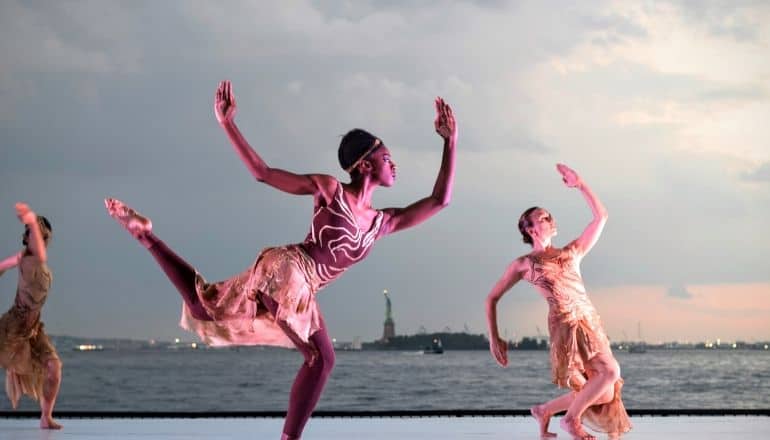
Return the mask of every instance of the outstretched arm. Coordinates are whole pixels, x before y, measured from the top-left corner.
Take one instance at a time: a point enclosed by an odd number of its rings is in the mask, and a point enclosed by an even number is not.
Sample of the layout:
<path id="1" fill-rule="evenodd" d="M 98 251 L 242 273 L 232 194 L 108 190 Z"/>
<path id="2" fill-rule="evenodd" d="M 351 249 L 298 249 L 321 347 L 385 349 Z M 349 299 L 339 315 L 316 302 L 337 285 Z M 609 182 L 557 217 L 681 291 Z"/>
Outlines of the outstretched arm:
<path id="1" fill-rule="evenodd" d="M 7 270 L 16 266 L 19 264 L 23 251 L 21 251 L 4 259 L 0 261 L 0 276 Z"/>
<path id="2" fill-rule="evenodd" d="M 511 263 L 489 293 L 485 303 L 490 345 L 490 351 L 500 366 L 506 367 L 508 362 L 507 355 L 507 342 L 500 338 L 497 322 L 497 315 L 496 310 L 497 304 L 504 294 L 514 286 L 522 277 L 526 267 L 526 257 L 520 257 Z"/>
<path id="3" fill-rule="evenodd" d="M 455 150 L 458 132 L 456 122 L 450 106 L 444 102 L 442 98 L 436 98 L 435 103 L 437 115 L 434 123 L 436 132 L 444 139 L 444 145 L 441 166 L 431 195 L 419 200 L 404 208 L 391 208 L 384 210 L 389 216 L 385 226 L 384 233 L 389 234 L 420 224 L 448 205 L 451 199 L 455 167 Z"/>
<path id="4" fill-rule="evenodd" d="M 29 228 L 30 234 L 28 241 L 27 248 L 41 263 L 45 263 L 47 260 L 47 256 L 45 244 L 39 224 L 37 220 L 37 215 L 31 210 L 27 204 L 19 202 L 15 206 L 19 220 Z"/>
<path id="5" fill-rule="evenodd" d="M 222 81 L 217 88 L 214 107 L 216 118 L 226 133 L 237 153 L 256 180 L 263 182 L 279 190 L 296 195 L 316 195 L 323 194 L 328 201 L 336 186 L 336 181 L 332 176 L 317 174 L 302 175 L 276 168 L 270 168 L 249 144 L 236 125 L 234 119 L 237 109 L 236 101 L 230 81 Z"/>
<path id="6" fill-rule="evenodd" d="M 596 195 L 591 189 L 574 170 L 563 164 L 557 164 L 557 169 L 562 175 L 564 183 L 569 187 L 578 188 L 587 202 L 592 212 L 593 216 L 592 220 L 579 237 L 575 241 L 579 252 L 582 256 L 594 246 L 601 234 L 608 217 L 607 210 Z"/>

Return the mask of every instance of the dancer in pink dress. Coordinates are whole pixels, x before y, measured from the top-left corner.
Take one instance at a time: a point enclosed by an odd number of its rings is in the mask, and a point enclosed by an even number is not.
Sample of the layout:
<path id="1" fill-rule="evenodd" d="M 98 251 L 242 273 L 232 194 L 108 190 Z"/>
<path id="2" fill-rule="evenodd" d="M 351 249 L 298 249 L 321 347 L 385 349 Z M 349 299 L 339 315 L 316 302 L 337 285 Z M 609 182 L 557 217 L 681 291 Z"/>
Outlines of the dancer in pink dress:
<path id="1" fill-rule="evenodd" d="M 501 366 L 507 366 L 507 343 L 500 338 L 497 325 L 496 306 L 501 297 L 522 278 L 530 282 L 549 304 L 548 326 L 550 332 L 552 380 L 559 387 L 572 389 L 569 393 L 531 409 L 532 415 L 539 421 L 541 437 L 556 437 L 547 429 L 551 415 L 567 410 L 559 425 L 575 439 L 595 439 L 584 431 L 582 423 L 598 431 L 618 435 L 631 429 L 631 424 L 621 398 L 622 381 L 619 366 L 613 355 L 599 315 L 588 298 L 580 273 L 579 264 L 583 257 L 597 241 L 607 220 L 607 211 L 598 198 L 576 172 L 565 165 L 559 164 L 557 168 L 567 186 L 579 189 L 592 210 L 593 220 L 579 237 L 562 248 L 555 247 L 551 241 L 557 231 L 554 220 L 545 209 L 534 207 L 527 210 L 521 215 L 518 226 L 525 242 L 533 247 L 533 251 L 513 261 L 488 295 L 486 309 L 490 338 L 490 352 Z"/>
<path id="2" fill-rule="evenodd" d="M 364 259 L 377 239 L 423 222 L 447 206 L 451 198 L 454 171 L 457 128 L 451 108 L 440 98 L 436 99 L 435 131 L 443 138 L 443 157 L 432 194 L 404 208 L 375 209 L 371 205 L 373 192 L 378 186 L 391 187 L 395 182 L 396 166 L 388 149 L 380 139 L 361 129 L 353 129 L 342 138 L 338 151 L 339 164 L 350 175 L 351 183 L 342 183 L 332 176 L 320 174 L 300 175 L 268 166 L 250 146 L 235 124 L 236 103 L 230 82 L 225 80 L 218 87 L 215 98 L 215 114 L 238 154 L 256 180 L 290 194 L 314 196 L 314 210 L 309 233 L 302 243 L 264 249 L 245 271 L 224 281 L 209 283 L 190 265 L 177 255 L 153 233 L 151 221 L 115 198 L 104 200 L 109 214 L 131 233 L 151 253 L 183 298 L 181 326 L 198 334 L 205 343 L 212 345 L 274 345 L 298 348 L 305 360 L 292 386 L 282 439 L 298 439 L 320 397 L 335 360 L 333 346 L 315 297 L 316 293 L 354 264 Z"/>
<path id="3" fill-rule="evenodd" d="M 61 429 L 61 425 L 53 419 L 52 414 L 61 383 L 61 361 L 54 346 L 45 331 L 44 326 L 40 319 L 42 308 L 46 301 L 53 276 L 47 265 L 47 255 L 46 248 L 52 236 L 52 228 L 46 217 L 38 216 L 25 203 L 16 203 L 17 218 L 26 226 L 22 242 L 24 247 L 21 251 L 0 261 L 0 275 L 8 269 L 18 266 L 19 273 L 18 284 L 14 303 L 10 309 L 0 317 L 0 366 L 6 370 L 5 390 L 14 408 L 16 408 L 21 395 L 25 394 L 39 401 L 41 410 L 40 429 Z"/>

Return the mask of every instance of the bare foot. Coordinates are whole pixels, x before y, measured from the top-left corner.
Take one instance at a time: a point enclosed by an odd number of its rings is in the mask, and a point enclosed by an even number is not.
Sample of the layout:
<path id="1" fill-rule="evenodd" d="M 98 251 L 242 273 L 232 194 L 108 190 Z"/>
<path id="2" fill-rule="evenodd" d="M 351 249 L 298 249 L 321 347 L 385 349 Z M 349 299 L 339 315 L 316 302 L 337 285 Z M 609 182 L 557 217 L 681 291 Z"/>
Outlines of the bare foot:
<path id="1" fill-rule="evenodd" d="M 52 417 L 48 416 L 46 417 L 41 417 L 40 424 L 40 428 L 42 429 L 46 429 L 57 430 L 62 429 L 62 425 L 56 422 Z"/>
<path id="2" fill-rule="evenodd" d="M 150 219 L 145 217 L 126 205 L 122 201 L 112 198 L 105 198 L 104 203 L 109 215 L 113 218 L 133 236 L 141 241 L 144 236 L 152 230 L 152 223 Z"/>
<path id="3" fill-rule="evenodd" d="M 596 440 L 596 437 L 585 432 L 582 427 L 581 423 L 575 419 L 564 416 L 560 421 L 560 427 L 572 436 L 573 440 Z"/>
<path id="4" fill-rule="evenodd" d="M 541 439 L 548 438 L 553 438 L 557 436 L 557 434 L 548 431 L 549 421 L 550 423 L 551 414 L 546 413 L 545 409 L 543 405 L 535 405 L 530 410 L 531 414 L 538 422 L 540 429 L 540 433 Z"/>

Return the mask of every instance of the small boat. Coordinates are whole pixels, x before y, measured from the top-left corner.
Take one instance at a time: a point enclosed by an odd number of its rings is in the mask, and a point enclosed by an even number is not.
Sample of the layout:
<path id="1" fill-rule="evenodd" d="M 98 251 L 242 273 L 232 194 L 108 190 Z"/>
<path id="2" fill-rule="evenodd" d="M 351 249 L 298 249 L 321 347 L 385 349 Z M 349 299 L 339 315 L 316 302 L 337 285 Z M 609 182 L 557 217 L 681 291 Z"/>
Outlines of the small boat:
<path id="1" fill-rule="evenodd" d="M 440 339 L 438 338 L 434 338 L 430 347 L 425 347 L 423 351 L 423 354 L 443 354 L 444 351 L 442 343 Z"/>
<path id="2" fill-rule="evenodd" d="M 104 351 L 104 349 L 103 345 L 87 344 L 81 344 L 73 347 L 72 346 L 73 351 Z"/>

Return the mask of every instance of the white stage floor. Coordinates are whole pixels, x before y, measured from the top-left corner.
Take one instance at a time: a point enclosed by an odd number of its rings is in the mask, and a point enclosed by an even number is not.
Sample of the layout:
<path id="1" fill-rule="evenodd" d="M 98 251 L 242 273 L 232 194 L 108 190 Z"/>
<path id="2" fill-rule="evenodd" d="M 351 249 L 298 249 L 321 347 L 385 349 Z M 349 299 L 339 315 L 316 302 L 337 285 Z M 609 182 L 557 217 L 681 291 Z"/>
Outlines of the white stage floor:
<path id="1" fill-rule="evenodd" d="M 44 431 L 37 428 L 37 419 L 25 419 L 0 418 L 0 440 L 132 439 L 279 439 L 283 420 L 275 418 L 148 419 L 111 419 L 65 418 L 58 419 L 64 426 L 63 431 Z M 539 439 L 535 421 L 528 417 L 425 417 L 419 418 L 318 418 L 309 421 L 303 438 L 307 440 L 330 440 L 475 439 Z M 641 416 L 632 418 L 634 430 L 623 436 L 623 440 L 651 440 L 770 439 L 770 417 L 756 416 L 674 416 L 670 417 Z M 569 438 L 558 427 L 558 417 L 552 420 L 552 430 L 562 439 Z M 605 434 L 597 438 L 606 438 Z"/>

